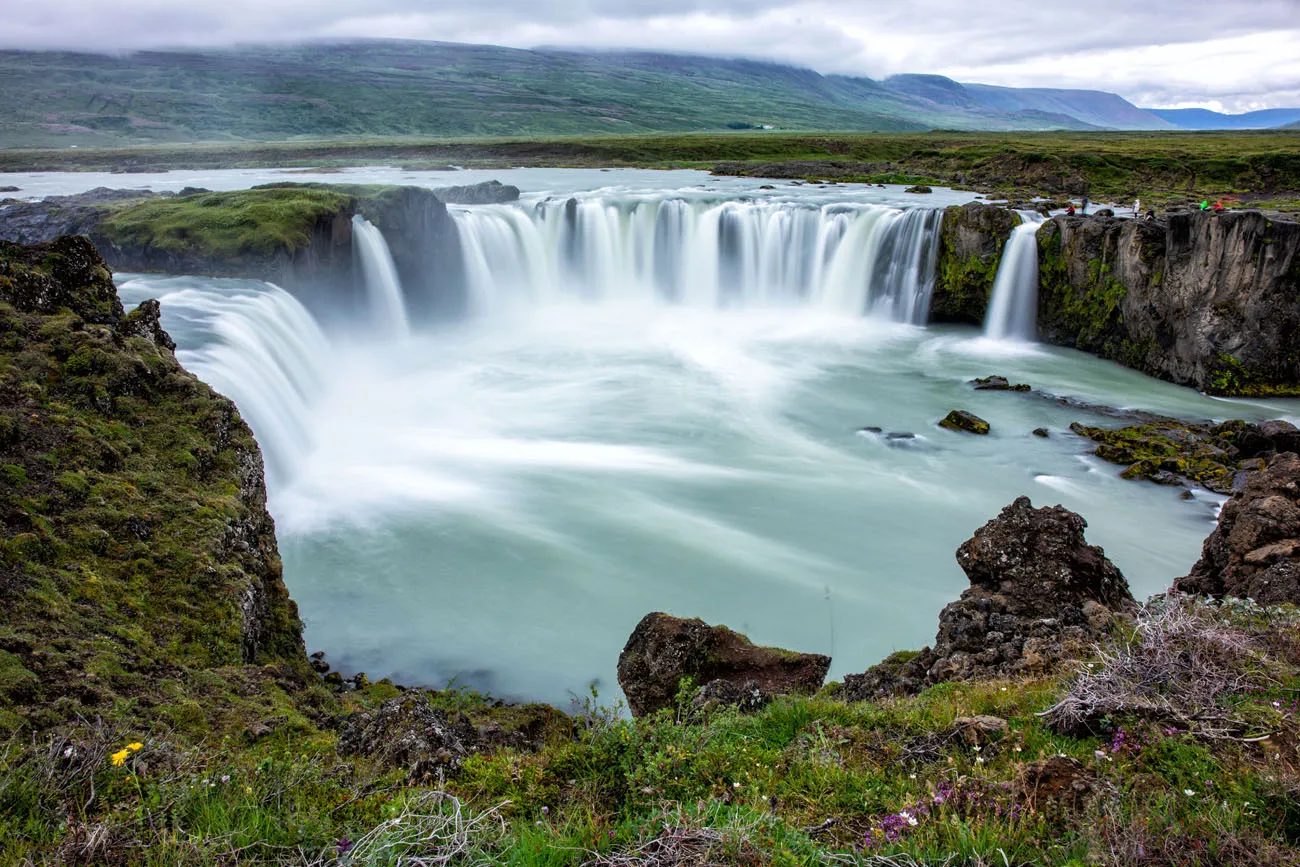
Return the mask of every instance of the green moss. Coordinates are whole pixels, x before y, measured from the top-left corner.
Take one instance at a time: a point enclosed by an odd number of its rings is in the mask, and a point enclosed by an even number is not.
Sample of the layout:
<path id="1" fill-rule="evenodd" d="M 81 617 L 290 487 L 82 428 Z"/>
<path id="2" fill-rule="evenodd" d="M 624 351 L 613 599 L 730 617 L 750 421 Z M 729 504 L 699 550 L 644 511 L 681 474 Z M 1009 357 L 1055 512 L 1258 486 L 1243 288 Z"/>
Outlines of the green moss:
<path id="1" fill-rule="evenodd" d="M 170 253 L 229 260 L 250 256 L 265 256 L 282 249 L 291 252 L 308 244 L 317 223 L 355 208 L 355 187 L 348 193 L 304 186 L 287 186 L 148 200 L 124 207 L 107 216 L 97 231 L 116 245 L 154 249 Z"/>
<path id="2" fill-rule="evenodd" d="M 1233 456 L 1245 425 L 1242 421 L 1232 421 L 1217 425 L 1199 424 L 1170 419 L 1162 420 L 1115 429 L 1089 427 L 1076 423 L 1069 426 L 1072 431 L 1097 443 L 1094 454 L 1106 461 L 1127 466 L 1121 475 L 1127 479 L 1151 479 L 1168 482 L 1174 476 L 1189 480 L 1219 492 L 1230 492 L 1236 474 L 1242 467 Z"/>
<path id="3" fill-rule="evenodd" d="M 1289 381 L 1279 381 L 1250 367 L 1232 355 L 1218 352 L 1209 366 L 1209 383 L 1206 391 L 1211 394 L 1228 396 L 1285 398 L 1300 397 L 1300 383 Z"/>

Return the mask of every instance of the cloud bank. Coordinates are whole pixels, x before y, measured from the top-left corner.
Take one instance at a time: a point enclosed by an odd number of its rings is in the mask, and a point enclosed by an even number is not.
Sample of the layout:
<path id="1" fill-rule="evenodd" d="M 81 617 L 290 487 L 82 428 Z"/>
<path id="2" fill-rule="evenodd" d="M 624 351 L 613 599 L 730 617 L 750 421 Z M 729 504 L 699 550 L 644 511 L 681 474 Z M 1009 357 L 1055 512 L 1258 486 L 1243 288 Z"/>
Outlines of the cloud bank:
<path id="1" fill-rule="evenodd" d="M 70 49 L 109 52 L 166 47 L 200 47 L 267 42 L 388 37 L 491 44 L 527 48 L 540 46 L 645 49 L 773 59 L 828 72 L 880 77 L 903 72 L 929 72 L 989 84 L 1112 90 L 1140 105 L 1156 107 L 1203 106 L 1232 112 L 1300 104 L 1300 0 L 1153 0 L 1140 4 L 1118 0 L 1060 4 L 1031 0 L 1004 0 L 995 6 L 960 0 L 485 0 L 470 3 L 433 0 L 131 0 L 0 0 L 0 47 Z"/>

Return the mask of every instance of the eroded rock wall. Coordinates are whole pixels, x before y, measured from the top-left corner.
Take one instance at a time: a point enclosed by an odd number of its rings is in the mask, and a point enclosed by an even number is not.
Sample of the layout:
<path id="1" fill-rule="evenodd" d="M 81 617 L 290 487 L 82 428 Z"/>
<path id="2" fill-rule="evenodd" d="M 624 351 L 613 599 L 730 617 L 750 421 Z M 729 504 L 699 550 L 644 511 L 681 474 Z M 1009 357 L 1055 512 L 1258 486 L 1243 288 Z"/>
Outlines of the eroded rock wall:
<path id="1" fill-rule="evenodd" d="M 935 285 L 931 300 L 930 322 L 982 324 L 986 314 L 1002 252 L 1013 229 L 1020 221 L 1020 216 L 1004 207 L 978 203 L 946 208 L 943 217 L 937 264 Z"/>
<path id="2" fill-rule="evenodd" d="M 1167 380 L 1212 393 L 1252 395 L 1300 394 L 1300 224 L 1270 219 L 1259 212 L 1174 214 L 1161 223 L 1097 217 L 1059 216 L 1047 221 L 1038 233 L 1040 282 L 1039 331 L 1043 341 L 1085 350 Z"/>

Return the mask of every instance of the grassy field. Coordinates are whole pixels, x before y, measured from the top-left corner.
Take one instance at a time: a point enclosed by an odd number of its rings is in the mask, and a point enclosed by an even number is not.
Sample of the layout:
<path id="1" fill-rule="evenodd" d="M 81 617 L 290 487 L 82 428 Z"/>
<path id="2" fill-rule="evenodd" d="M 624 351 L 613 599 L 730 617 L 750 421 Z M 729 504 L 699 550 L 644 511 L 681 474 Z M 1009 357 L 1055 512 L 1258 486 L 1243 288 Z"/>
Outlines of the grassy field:
<path id="1" fill-rule="evenodd" d="M 724 173 L 882 182 L 930 181 L 994 192 L 1089 195 L 1096 199 L 1187 200 L 1236 194 L 1244 203 L 1259 198 L 1287 203 L 1300 196 L 1300 132 L 1217 133 L 820 133 L 742 132 L 719 134 L 473 139 L 399 139 L 252 144 L 164 145 L 106 149 L 0 150 L 0 171 L 134 171 L 182 168 L 323 167 L 368 164 L 424 165 L 449 163 L 478 167 L 540 166 L 720 169 Z"/>
<path id="2" fill-rule="evenodd" d="M 568 725 L 553 725 L 539 752 L 509 750 L 470 756 L 440 779 L 411 780 L 405 770 L 336 755 L 336 732 L 299 723 L 253 740 L 237 728 L 215 729 L 198 742 L 176 726 L 100 724 L 33 745 L 16 740 L 0 750 L 0 861 L 6 863 L 217 864 L 501 864 L 534 866 L 711 864 L 754 865 L 1098 865 L 1291 865 L 1300 857 L 1300 828 L 1294 615 L 1277 611 L 1208 608 L 1182 603 L 1146 613 L 1143 628 L 1123 634 L 1079 674 L 1036 680 L 1001 680 L 936 686 L 917 697 L 848 704 L 831 696 L 780 699 L 754 714 L 693 712 L 685 686 L 677 707 L 636 722 L 589 701 Z M 1058 700 L 1120 682 L 1120 703 L 1091 729 L 1064 731 L 1051 710 Z M 449 691 L 416 697 L 443 710 L 486 719 L 492 703 L 472 693 Z M 337 696 L 335 714 L 371 708 L 400 693 L 386 681 Z M 1130 681 L 1160 671 L 1163 712 L 1141 712 L 1146 687 Z M 954 721 L 980 716 L 1006 720 L 1005 731 L 971 730 Z M 1045 778 L 1044 767 L 1064 772 L 1065 780 Z M 1203 689 L 1222 680 L 1233 689 Z"/>

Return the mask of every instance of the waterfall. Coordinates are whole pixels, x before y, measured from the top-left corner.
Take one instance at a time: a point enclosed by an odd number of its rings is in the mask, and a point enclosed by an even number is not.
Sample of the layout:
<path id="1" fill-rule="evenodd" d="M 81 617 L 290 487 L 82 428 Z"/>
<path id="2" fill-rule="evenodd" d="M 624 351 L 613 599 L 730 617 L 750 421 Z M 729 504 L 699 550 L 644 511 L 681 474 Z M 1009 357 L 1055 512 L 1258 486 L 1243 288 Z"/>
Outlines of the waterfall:
<path id="1" fill-rule="evenodd" d="M 380 333 L 390 336 L 404 336 L 409 334 L 409 325 L 401 283 L 389 248 L 380 229 L 358 215 L 352 218 L 353 236 L 356 253 L 361 264 L 373 325 Z"/>
<path id="2" fill-rule="evenodd" d="M 1014 228 L 1005 246 L 995 279 L 992 295 L 984 326 L 984 336 L 996 340 L 1034 341 L 1037 337 L 1036 320 L 1037 316 L 1038 270 L 1036 232 L 1045 219 L 1041 215 L 1028 211 L 1021 211 L 1022 223 Z"/>
<path id="3" fill-rule="evenodd" d="M 812 205 L 788 202 L 595 197 L 541 202 L 531 207 L 508 205 L 455 210 L 471 308 L 481 316 L 507 305 L 541 305 L 560 301 L 668 303 L 707 308 L 746 306 L 804 306 L 853 315 L 873 314 L 912 324 L 925 324 L 935 273 L 938 231 L 943 212 L 936 209 L 899 209 L 867 204 Z"/>
<path id="4" fill-rule="evenodd" d="M 239 409 L 254 431 L 266 458 L 266 466 L 273 488 L 288 481 L 295 466 L 314 448 L 313 405 L 323 392 L 334 349 L 311 314 L 292 296 L 273 284 L 259 284 L 228 293 L 209 286 L 165 293 L 160 300 L 169 320 L 179 320 L 182 335 L 192 330 L 203 335 L 201 345 L 176 353 L 183 365 L 221 393 L 236 397 Z"/>

